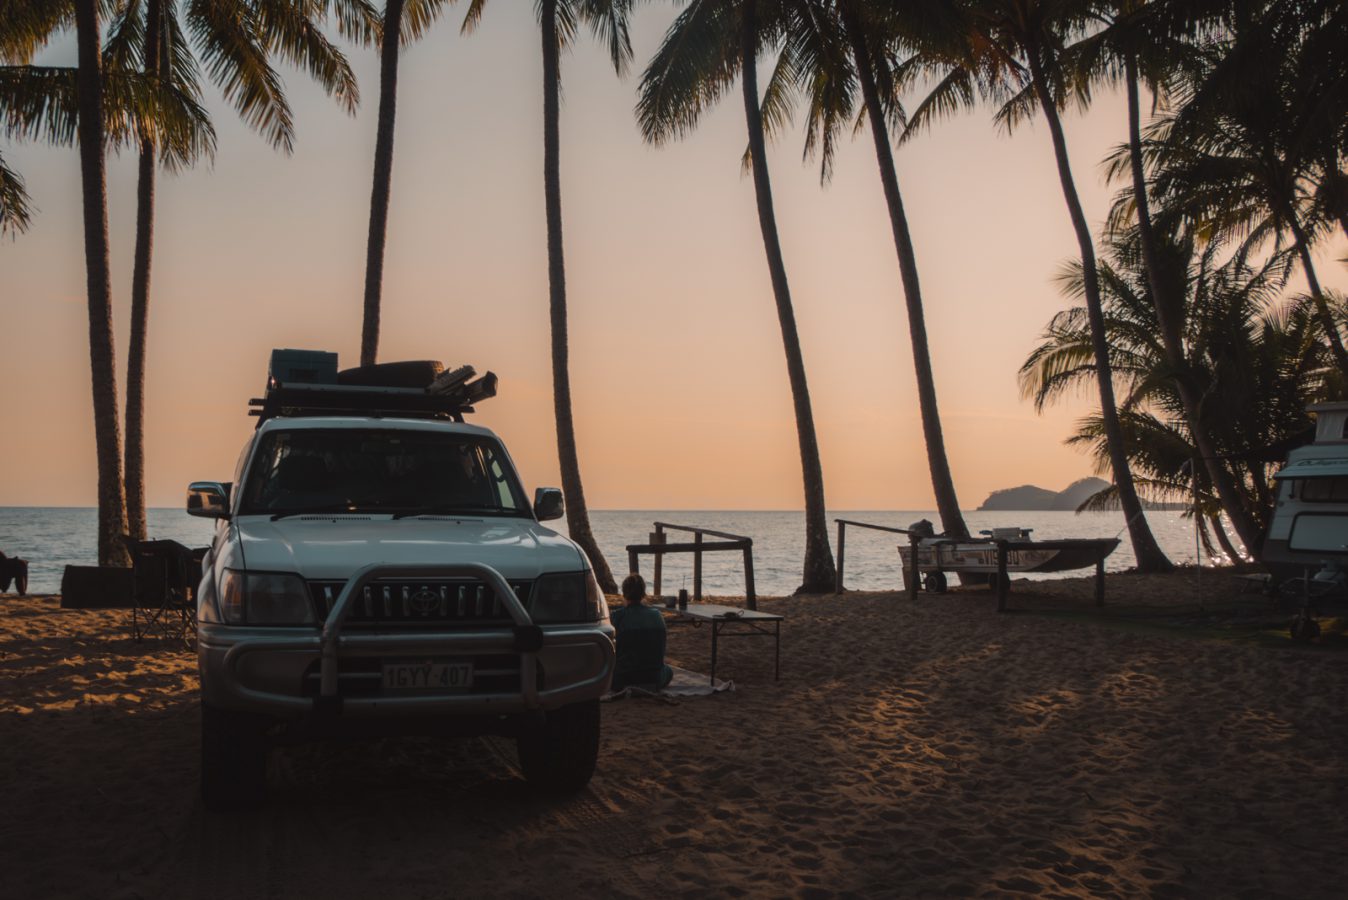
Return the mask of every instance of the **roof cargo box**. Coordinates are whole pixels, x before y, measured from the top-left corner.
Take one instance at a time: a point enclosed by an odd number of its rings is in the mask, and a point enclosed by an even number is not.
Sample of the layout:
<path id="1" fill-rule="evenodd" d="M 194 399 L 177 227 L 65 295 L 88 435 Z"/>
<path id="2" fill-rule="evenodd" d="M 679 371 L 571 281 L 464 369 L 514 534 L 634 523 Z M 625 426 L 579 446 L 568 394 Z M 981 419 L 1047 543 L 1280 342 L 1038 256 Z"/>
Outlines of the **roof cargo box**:
<path id="1" fill-rule="evenodd" d="M 298 384 L 337 384 L 338 354 L 334 352 L 290 349 L 273 349 L 270 360 L 268 387 Z"/>

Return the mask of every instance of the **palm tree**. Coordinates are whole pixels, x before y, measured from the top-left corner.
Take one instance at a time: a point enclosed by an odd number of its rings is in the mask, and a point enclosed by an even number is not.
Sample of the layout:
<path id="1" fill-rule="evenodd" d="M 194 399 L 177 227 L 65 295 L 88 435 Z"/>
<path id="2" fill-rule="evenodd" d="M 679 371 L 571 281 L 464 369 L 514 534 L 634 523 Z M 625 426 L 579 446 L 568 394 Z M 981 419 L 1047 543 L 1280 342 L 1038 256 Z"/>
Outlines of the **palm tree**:
<path id="1" fill-rule="evenodd" d="M 1089 23 L 1092 3 L 1081 0 L 958 0 L 953 4 L 961 20 L 958 28 L 920 35 L 934 66 L 945 70 L 933 91 L 914 112 L 909 123 L 910 133 L 928 123 L 934 116 L 972 103 L 979 93 L 1002 102 L 996 119 L 1009 129 L 1038 109 L 1048 125 L 1065 203 L 1077 238 L 1082 267 L 1084 296 L 1090 324 L 1102 420 L 1109 449 L 1113 477 L 1140 571 L 1166 571 L 1172 568 L 1146 521 L 1127 458 L 1111 375 L 1093 241 L 1072 173 L 1059 110 L 1072 96 L 1085 97 L 1068 81 L 1070 73 L 1063 63 L 1063 47 Z"/>
<path id="2" fill-rule="evenodd" d="M 390 201 L 399 55 L 400 46 L 419 38 L 439 16 L 446 0 L 387 0 L 381 25 L 380 42 L 380 94 L 368 239 L 360 365 L 373 365 L 377 358 L 381 306 L 382 278 Z"/>
<path id="3" fill-rule="evenodd" d="M 1242 253 L 1254 252 L 1271 240 L 1279 250 L 1287 238 L 1300 263 L 1320 322 L 1339 367 L 1348 375 L 1348 353 L 1312 259 L 1312 247 L 1334 222 L 1333 199 L 1341 179 L 1338 158 L 1345 148 L 1344 114 L 1348 109 L 1348 82 L 1342 51 L 1327 57 L 1322 43 L 1307 39 L 1326 30 L 1344 33 L 1346 15 L 1341 4 L 1312 0 L 1306 3 L 1239 6 L 1229 25 L 1229 37 L 1194 57 L 1192 69 L 1178 86 L 1178 111 L 1155 124 L 1149 150 L 1155 160 L 1154 195 L 1161 205 L 1204 230 L 1215 240 L 1240 239 Z M 1339 62 L 1325 71 L 1326 60 Z"/>
<path id="4" fill-rule="evenodd" d="M 794 405 L 803 478 L 806 519 L 806 541 L 803 578 L 798 592 L 823 592 L 834 588 L 835 572 L 827 530 L 823 476 L 803 358 L 775 217 L 767 160 L 764 115 L 757 82 L 757 58 L 761 49 L 784 39 L 791 11 L 789 4 L 739 0 L 724 2 L 693 0 L 669 29 L 657 54 L 642 77 L 638 116 L 645 138 L 657 145 L 692 131 L 702 114 L 740 77 L 748 138 L 748 160 L 752 171 L 760 227 L 782 335 Z"/>
<path id="5" fill-rule="evenodd" d="M 856 90 L 860 90 L 862 105 L 857 125 L 869 122 L 898 261 L 907 314 L 922 424 L 933 490 L 944 533 L 956 537 L 967 537 L 969 532 L 961 511 L 946 453 L 925 322 L 924 307 L 916 256 L 902 197 L 889 130 L 890 119 L 901 125 L 904 112 L 897 96 L 909 72 L 894 64 L 892 50 L 900 40 L 896 17 L 919 12 L 900 3 L 889 9 L 856 0 L 807 0 L 795 24 L 807 33 L 789 42 L 784 54 L 794 51 L 813 66 L 788 65 L 785 69 L 802 68 L 810 91 L 810 130 L 806 149 L 820 148 L 824 157 L 822 175 L 827 180 L 836 135 L 853 116 Z M 921 12 L 929 16 L 933 13 L 924 5 Z"/>
<path id="6" fill-rule="evenodd" d="M 270 57 L 277 56 L 303 67 L 352 114 L 359 97 L 354 75 L 344 55 L 321 34 L 320 26 L 329 6 L 337 7 L 339 32 L 367 36 L 376 18 L 361 0 L 298 5 L 281 0 L 186 3 L 181 13 L 175 0 L 128 0 L 110 31 L 105 55 L 111 69 L 142 72 L 151 89 L 196 104 L 200 97 L 198 53 L 212 78 L 245 121 L 263 134 L 273 146 L 290 153 L 294 139 L 293 120 Z M 197 130 L 171 144 L 156 143 L 150 123 L 142 124 L 138 138 L 137 220 L 132 283 L 131 326 L 127 370 L 125 477 L 129 534 L 142 540 L 146 533 L 144 478 L 144 395 L 155 211 L 156 167 L 161 164 L 173 171 L 193 164 L 201 157 L 214 155 L 214 133 L 204 113 L 184 124 Z"/>
<path id="7" fill-rule="evenodd" d="M 590 524 L 580 471 L 572 410 L 569 371 L 569 352 L 560 181 L 560 52 L 572 44 L 581 25 L 588 25 L 594 35 L 605 44 L 617 75 L 624 74 L 632 55 L 628 25 L 633 0 L 540 0 L 537 4 L 542 44 L 544 119 L 544 179 L 547 231 L 554 407 L 562 484 L 565 497 L 569 533 L 588 555 L 599 584 L 608 593 L 616 593 L 617 587 L 608 564 L 598 546 Z M 486 0 L 471 0 L 462 28 L 465 33 L 475 30 L 485 9 Z"/>
<path id="8" fill-rule="evenodd" d="M 1282 457 L 1268 451 L 1305 430 L 1307 403 L 1334 396 L 1342 388 L 1328 348 L 1314 324 L 1313 306 L 1305 298 L 1283 303 L 1279 298 L 1289 269 L 1287 256 L 1271 258 L 1256 270 L 1238 257 L 1218 262 L 1219 248 L 1211 245 L 1198 252 L 1194 241 L 1162 241 L 1159 247 L 1167 292 L 1182 299 L 1182 339 L 1190 351 L 1190 383 L 1213 410 L 1209 423 L 1215 460 L 1234 487 L 1242 513 L 1264 529 L 1273 505 L 1267 470 Z M 1139 480 L 1156 499 L 1187 500 L 1192 487 L 1188 469 L 1199 452 L 1177 382 L 1171 372 L 1154 300 L 1149 296 L 1153 280 L 1135 231 L 1114 237 L 1108 259 L 1099 266 L 1112 375 L 1124 398 L 1120 415 L 1130 462 L 1140 473 Z M 1089 315 L 1077 305 L 1056 315 L 1019 373 L 1022 389 L 1040 409 L 1096 377 Z M 1071 442 L 1091 448 L 1101 469 L 1110 465 L 1102 418 L 1095 414 L 1083 420 Z M 1066 296 L 1081 300 L 1084 294 L 1083 269 L 1076 261 L 1058 279 Z M 1197 472 L 1206 515 L 1226 507 L 1216 506 L 1209 466 Z M 1107 489 L 1097 500 L 1115 502 L 1118 493 Z"/>
<path id="9" fill-rule="evenodd" d="M 111 299 L 107 205 L 103 86 L 98 0 L 74 0 L 78 54 L 78 137 L 81 168 L 91 369 L 98 482 L 98 556 L 100 565 L 126 565 L 129 561 L 122 537 L 126 533 L 127 521 L 120 451 L 120 434 Z"/>
<path id="10" fill-rule="evenodd" d="M 1164 95 L 1194 52 L 1196 43 L 1213 25 L 1221 3 L 1148 3 L 1137 0 L 1118 0 L 1103 5 L 1097 14 L 1106 26 L 1068 50 L 1079 59 L 1076 64 L 1083 79 L 1123 80 L 1126 89 L 1129 139 L 1127 147 L 1129 190 L 1121 204 L 1135 215 L 1137 241 L 1145 267 L 1166 362 L 1173 375 L 1187 425 L 1209 479 L 1241 542 L 1256 555 L 1262 539 L 1262 530 L 1241 501 L 1237 488 L 1218 456 L 1186 356 L 1182 338 L 1183 296 L 1170 293 L 1151 213 L 1141 135 L 1140 90 L 1144 80 L 1156 98 Z"/>

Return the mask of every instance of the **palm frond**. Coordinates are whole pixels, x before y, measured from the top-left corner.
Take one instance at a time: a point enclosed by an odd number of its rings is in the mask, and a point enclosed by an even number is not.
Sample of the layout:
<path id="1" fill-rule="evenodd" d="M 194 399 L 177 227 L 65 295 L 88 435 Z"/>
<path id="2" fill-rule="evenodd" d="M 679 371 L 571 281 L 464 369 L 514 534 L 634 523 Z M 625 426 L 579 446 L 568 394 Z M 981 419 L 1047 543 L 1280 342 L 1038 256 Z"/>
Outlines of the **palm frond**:
<path id="1" fill-rule="evenodd" d="M 633 55 L 629 23 L 635 0 L 573 0 L 579 4 L 576 11 L 578 18 L 589 25 L 593 34 L 607 49 L 610 61 L 619 77 L 625 75 Z"/>
<path id="2" fill-rule="evenodd" d="M 420 39 L 439 19 L 452 0 L 407 0 L 403 10 L 400 40 L 404 45 Z"/>
<path id="3" fill-rule="evenodd" d="M 900 140 L 907 141 L 924 129 L 932 126 L 937 119 L 948 117 L 960 111 L 974 107 L 978 97 L 976 77 L 971 70 L 961 65 L 955 65 L 948 68 L 932 89 L 909 114 L 906 126 L 901 133 Z"/>
<path id="4" fill-rule="evenodd" d="M 734 81 L 740 66 L 737 10 L 720 0 L 693 0 L 671 26 L 641 79 L 636 113 L 643 136 L 650 143 L 660 145 L 672 139 L 684 137 L 694 130 L 702 114 L 717 102 Z"/>
<path id="5" fill-rule="evenodd" d="M 326 6 L 331 12 L 336 23 L 338 34 L 362 46 L 378 45 L 382 32 L 382 17 L 373 3 L 368 0 L 326 0 Z M 408 10 L 415 6 L 423 5 L 427 0 L 408 0 L 404 13 L 405 17 L 409 15 Z"/>
<path id="6" fill-rule="evenodd" d="M 58 0 L 5 0 L 0 5 L 0 64 L 22 65 L 30 62 L 34 53 L 59 31 L 73 27 L 74 17 L 74 8 L 72 4 Z"/>
<path id="7" fill-rule="evenodd" d="M 188 23 L 208 74 L 247 125 L 258 131 L 274 146 L 289 154 L 294 146 L 294 116 L 284 95 L 280 77 L 269 63 L 266 42 L 255 14 L 248 5 L 237 0 L 188 0 Z"/>
<path id="8" fill-rule="evenodd" d="M 258 30 L 267 51 L 307 71 L 312 78 L 350 114 L 354 114 L 359 102 L 359 89 L 354 72 L 344 54 L 324 35 L 320 24 L 307 8 L 290 0 L 252 0 L 256 9 Z"/>
<path id="9" fill-rule="evenodd" d="M 465 35 L 470 34 L 475 31 L 480 24 L 486 6 L 487 0 L 470 0 L 469 6 L 466 12 L 460 29 L 460 33 Z"/>
<path id="10" fill-rule="evenodd" d="M 30 199 L 21 176 L 6 164 L 4 158 L 0 155 L 0 237 L 7 235 L 15 236 L 27 230 L 31 222 L 32 208 Z"/>

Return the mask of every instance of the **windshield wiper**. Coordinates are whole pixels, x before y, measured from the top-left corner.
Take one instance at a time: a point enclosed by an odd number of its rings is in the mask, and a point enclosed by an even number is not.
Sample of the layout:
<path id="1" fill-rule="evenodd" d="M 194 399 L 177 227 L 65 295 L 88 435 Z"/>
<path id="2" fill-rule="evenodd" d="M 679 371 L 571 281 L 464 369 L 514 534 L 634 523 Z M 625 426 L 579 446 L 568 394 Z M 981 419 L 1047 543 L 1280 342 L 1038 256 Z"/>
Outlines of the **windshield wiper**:
<path id="1" fill-rule="evenodd" d="M 471 515 L 485 513 L 516 512 L 516 508 L 501 506 L 457 506 L 455 507 L 431 507 L 415 510 L 407 510 L 393 514 L 392 519 L 426 516 L 442 516 Z"/>
<path id="2" fill-rule="evenodd" d="M 282 511 L 271 514 L 270 521 L 275 521 L 285 518 L 308 515 L 323 516 L 334 514 L 351 514 L 363 511 L 347 506 L 333 506 Z"/>

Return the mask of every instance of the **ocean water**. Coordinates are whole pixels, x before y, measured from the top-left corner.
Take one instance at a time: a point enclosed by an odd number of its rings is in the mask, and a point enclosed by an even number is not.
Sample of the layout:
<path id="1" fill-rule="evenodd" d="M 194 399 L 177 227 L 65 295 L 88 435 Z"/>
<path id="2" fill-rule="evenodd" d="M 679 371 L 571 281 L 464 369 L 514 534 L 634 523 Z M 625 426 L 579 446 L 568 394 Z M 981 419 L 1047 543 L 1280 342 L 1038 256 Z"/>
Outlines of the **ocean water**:
<path id="1" fill-rule="evenodd" d="M 645 543 L 655 521 L 691 525 L 748 536 L 753 539 L 756 591 L 763 596 L 787 595 L 800 585 L 804 542 L 804 513 L 796 511 L 593 510 L 590 515 L 595 535 L 616 576 L 627 572 L 626 544 Z M 0 552 L 30 560 L 30 593 L 56 593 L 65 565 L 93 565 L 96 561 L 96 510 L 89 508 L 0 507 Z M 1033 528 L 1036 539 L 1115 537 L 1125 528 L 1121 512 L 981 512 L 965 513 L 971 531 L 1007 526 Z M 878 590 L 896 589 L 903 584 L 896 547 L 901 535 L 848 528 L 846 552 L 846 584 L 851 589 Z M 191 517 L 179 508 L 148 510 L 149 537 L 173 539 L 192 547 L 208 545 L 214 528 L 213 521 Z M 1193 563 L 1196 557 L 1193 524 L 1174 511 L 1152 511 L 1147 518 L 1161 546 L 1176 563 Z M 712 553 L 704 556 L 704 592 L 713 595 L 740 595 L 744 590 L 741 555 L 734 553 Z M 836 553 L 836 517 L 902 528 L 922 518 L 939 521 L 935 511 L 836 511 L 829 514 L 830 540 Z M 692 586 L 692 555 L 668 556 L 663 567 L 665 591 Z M 1108 570 L 1119 571 L 1135 565 L 1127 537 L 1105 563 Z M 650 581 L 651 557 L 641 557 L 642 571 Z M 1040 578 L 1069 577 L 1084 572 L 1034 576 Z"/>

